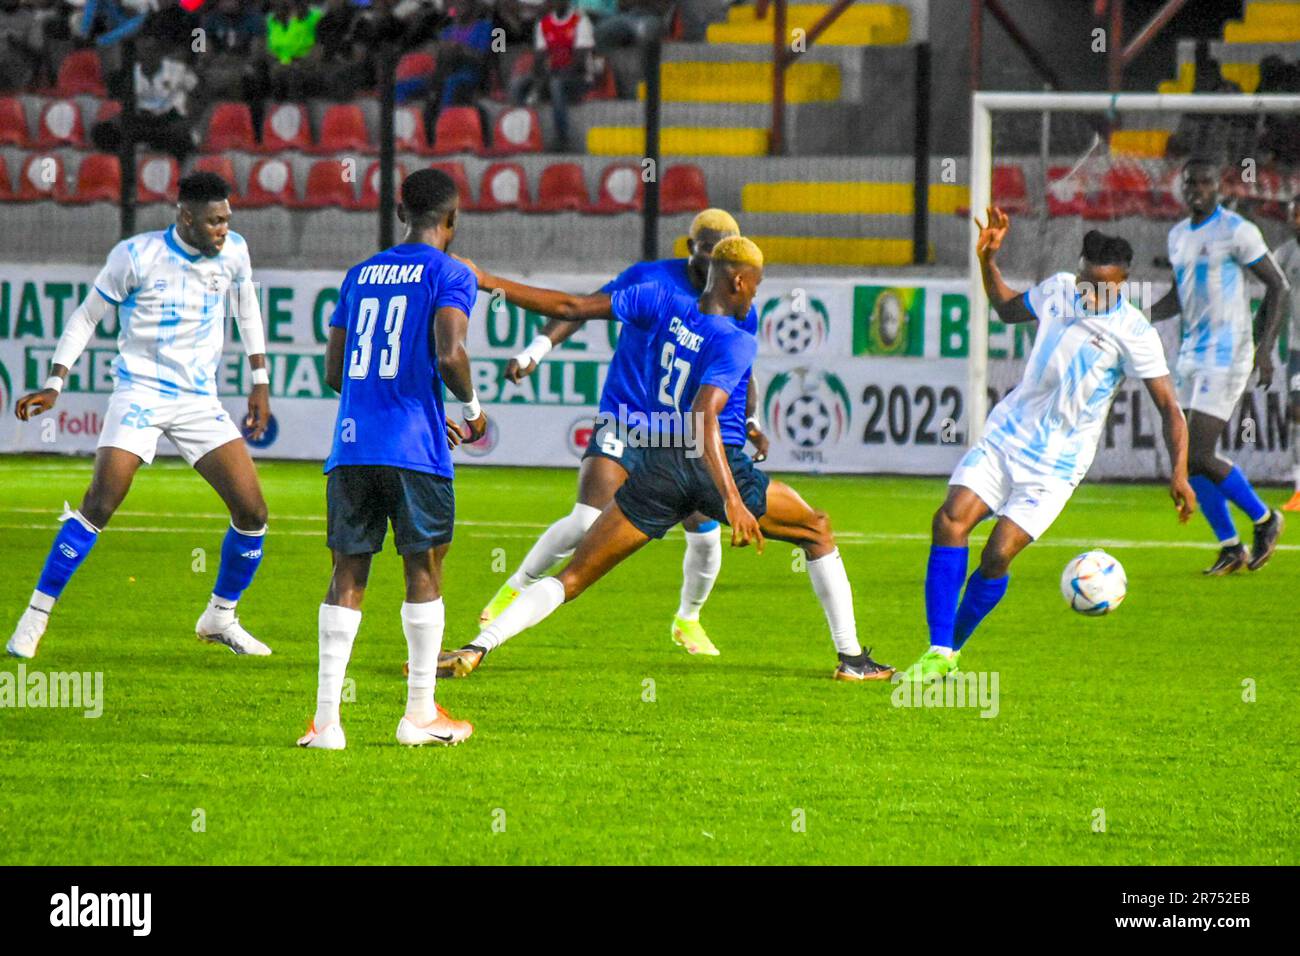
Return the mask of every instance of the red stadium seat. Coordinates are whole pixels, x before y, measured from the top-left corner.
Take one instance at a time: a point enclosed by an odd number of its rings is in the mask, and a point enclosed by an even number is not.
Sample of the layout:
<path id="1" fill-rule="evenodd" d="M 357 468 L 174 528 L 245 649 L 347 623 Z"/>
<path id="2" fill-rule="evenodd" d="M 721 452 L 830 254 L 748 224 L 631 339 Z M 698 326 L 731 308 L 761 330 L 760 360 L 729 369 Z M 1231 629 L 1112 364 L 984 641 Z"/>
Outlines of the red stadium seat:
<path id="1" fill-rule="evenodd" d="M 179 176 L 179 167 L 175 158 L 171 156 L 154 155 L 138 157 L 137 166 L 137 201 L 141 203 L 172 203 L 176 201 Z"/>
<path id="2" fill-rule="evenodd" d="M 232 160 L 225 156 L 200 156 L 195 163 L 194 170 L 214 173 L 218 175 L 229 184 L 231 191 L 230 201 L 232 205 L 238 205 L 242 203 L 242 196 Z"/>
<path id="3" fill-rule="evenodd" d="M 370 164 L 362 180 L 361 196 L 355 208 L 368 211 L 376 211 L 379 207 L 379 194 L 380 162 L 375 161 Z M 400 162 L 395 165 L 395 191 L 394 202 L 397 201 L 401 184 L 407 174 L 406 166 Z"/>
<path id="4" fill-rule="evenodd" d="M 288 150 L 311 151 L 310 125 L 305 105 L 297 103 L 277 103 L 268 105 L 262 128 L 261 151 L 267 153 L 277 153 Z"/>
<path id="5" fill-rule="evenodd" d="M 1083 218 L 1090 221 L 1106 221 L 1131 216 L 1146 215 L 1150 207 L 1151 184 L 1141 166 L 1126 162 L 1108 169 L 1102 177 L 1099 191 L 1094 195 L 1087 195 L 1082 213 Z"/>
<path id="6" fill-rule="evenodd" d="M 666 215 L 700 211 L 710 206 L 704 175 L 701 169 L 693 164 L 679 164 L 666 169 L 661 183 L 660 202 L 661 212 Z"/>
<path id="7" fill-rule="evenodd" d="M 63 162 L 57 155 L 40 153 L 28 155 L 22 166 L 16 196 L 20 201 L 36 201 L 54 198 L 59 199 L 67 195 L 66 172 Z"/>
<path id="8" fill-rule="evenodd" d="M 6 163 L 0 162 L 0 202 L 8 202 L 17 199 L 9 178 L 8 167 Z"/>
<path id="9" fill-rule="evenodd" d="M 410 52 L 401 57 L 396 68 L 395 78 L 396 82 L 400 82 L 427 76 L 432 76 L 436 67 L 436 60 L 434 56 L 426 52 Z"/>
<path id="10" fill-rule="evenodd" d="M 1048 169 L 1047 200 L 1049 216 L 1077 216 L 1082 214 L 1084 206 L 1083 186 L 1080 174 L 1076 172 L 1075 176 L 1065 179 L 1071 169 L 1063 166 L 1056 166 Z"/>
<path id="11" fill-rule="evenodd" d="M 436 124 L 433 151 L 434 155 L 447 155 L 465 152 L 481 153 L 484 147 L 483 134 L 480 116 L 475 107 L 447 107 L 440 112 Z"/>
<path id="12" fill-rule="evenodd" d="M 250 172 L 248 186 L 241 203 L 245 207 L 257 208 L 271 206 L 295 207 L 298 202 L 294 186 L 292 165 L 277 156 L 256 161 Z"/>
<path id="13" fill-rule="evenodd" d="M 359 105 L 348 103 L 341 103 L 329 106 L 323 117 L 318 141 L 312 148 L 311 152 L 331 154 L 350 151 L 365 153 L 375 152 L 366 127 L 365 115 Z"/>
<path id="14" fill-rule="evenodd" d="M 530 209 L 532 205 L 528 190 L 526 171 L 518 163 L 492 163 L 484 172 L 482 176 L 477 209 L 483 211 L 520 210 Z"/>
<path id="15" fill-rule="evenodd" d="M 21 101 L 16 97 L 5 97 L 0 99 L 0 146 L 7 145 L 27 147 L 31 145 L 25 112 Z"/>
<path id="16" fill-rule="evenodd" d="M 602 171 L 597 201 L 588 211 L 596 213 L 607 214 L 629 211 L 638 211 L 642 210 L 644 185 L 641 175 L 641 167 L 631 163 L 612 163 Z"/>
<path id="17" fill-rule="evenodd" d="M 1005 212 L 1011 215 L 1020 215 L 1028 213 L 1031 206 L 1024 171 L 1019 165 L 998 165 L 994 167 L 991 179 L 991 192 L 994 203 Z"/>
<path id="18" fill-rule="evenodd" d="M 582 102 L 614 100 L 618 98 L 618 94 L 615 74 L 605 57 L 595 57 L 596 78 L 593 84 L 582 97 Z"/>
<path id="19" fill-rule="evenodd" d="M 105 99 L 100 101 L 95 114 L 94 121 L 96 123 L 106 122 L 119 116 L 122 112 L 122 104 L 118 101 L 109 99 Z"/>
<path id="20" fill-rule="evenodd" d="M 1164 174 L 1154 182 L 1149 214 L 1153 218 L 1166 221 L 1176 221 L 1188 215 L 1181 199 L 1181 171 L 1176 165 L 1166 170 Z"/>
<path id="21" fill-rule="evenodd" d="M 567 211 L 581 212 L 587 210 L 590 205 L 583 169 L 579 164 L 570 162 L 551 165 L 542 170 L 538 183 L 538 198 L 529 211 L 549 213 Z"/>
<path id="22" fill-rule="evenodd" d="M 258 147 L 250 109 L 246 103 L 223 102 L 216 105 L 212 112 L 203 146 L 203 151 L 213 153 L 235 150 L 247 152 L 256 152 Z"/>
<path id="23" fill-rule="evenodd" d="M 299 208 L 312 209 L 328 207 L 351 209 L 357 205 L 356 188 L 356 172 L 354 163 L 350 173 L 346 162 L 331 160 L 318 160 L 309 168 L 303 198 L 294 204 Z"/>
<path id="24" fill-rule="evenodd" d="M 493 141 L 487 155 L 502 156 L 520 153 L 537 153 L 543 150 L 541 124 L 536 111 L 528 107 L 511 107 L 502 111 L 498 116 L 494 125 Z"/>
<path id="25" fill-rule="evenodd" d="M 422 109 L 408 106 L 396 108 L 394 115 L 395 150 L 399 152 L 412 152 L 422 155 L 430 155 L 432 151 L 428 141 Z"/>
<path id="26" fill-rule="evenodd" d="M 61 96 L 83 95 L 106 96 L 107 92 L 103 79 L 102 66 L 96 51 L 92 49 L 74 50 L 67 55 L 59 66 L 56 87 L 57 94 Z"/>
<path id="27" fill-rule="evenodd" d="M 116 155 L 101 153 L 90 153 L 82 159 L 79 167 L 75 194 L 58 197 L 59 201 L 72 203 L 119 202 L 121 195 L 122 181 L 120 163 Z"/>
<path id="28" fill-rule="evenodd" d="M 467 174 L 462 164 L 458 161 L 445 161 L 431 163 L 429 168 L 438 169 L 451 177 L 457 188 L 460 199 L 460 208 L 472 212 L 478 208 L 473 201 L 473 195 Z"/>
<path id="29" fill-rule="evenodd" d="M 79 107 L 75 101 L 68 99 L 58 99 L 47 103 L 41 112 L 36 142 L 37 148 L 46 149 L 61 146 L 69 146 L 80 148 L 85 147 L 85 132 Z"/>

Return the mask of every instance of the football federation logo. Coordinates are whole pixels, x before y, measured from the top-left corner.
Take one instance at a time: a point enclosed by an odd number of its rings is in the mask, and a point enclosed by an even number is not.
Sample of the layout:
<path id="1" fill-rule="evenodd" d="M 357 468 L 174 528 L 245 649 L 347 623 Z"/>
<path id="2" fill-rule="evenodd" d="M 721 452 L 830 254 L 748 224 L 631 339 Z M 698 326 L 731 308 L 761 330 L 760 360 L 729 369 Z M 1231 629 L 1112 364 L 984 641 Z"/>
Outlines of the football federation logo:
<path id="1" fill-rule="evenodd" d="M 843 382 L 836 376 L 824 371 L 802 368 L 774 376 L 765 393 L 764 410 L 773 436 L 802 450 L 816 449 L 837 442 L 847 431 L 850 423 L 851 401 Z"/>
<path id="2" fill-rule="evenodd" d="M 853 338 L 854 355 L 895 356 L 919 356 L 924 354 L 925 290 L 921 288 L 903 287 L 859 286 L 854 289 Z"/>
<path id="3" fill-rule="evenodd" d="M 804 290 L 792 290 L 784 295 L 768 299 L 762 307 L 759 318 L 759 332 L 762 342 L 767 349 L 790 355 L 798 355 L 817 350 L 827 339 L 830 327 L 830 316 L 824 303 L 820 299 L 808 297 Z"/>

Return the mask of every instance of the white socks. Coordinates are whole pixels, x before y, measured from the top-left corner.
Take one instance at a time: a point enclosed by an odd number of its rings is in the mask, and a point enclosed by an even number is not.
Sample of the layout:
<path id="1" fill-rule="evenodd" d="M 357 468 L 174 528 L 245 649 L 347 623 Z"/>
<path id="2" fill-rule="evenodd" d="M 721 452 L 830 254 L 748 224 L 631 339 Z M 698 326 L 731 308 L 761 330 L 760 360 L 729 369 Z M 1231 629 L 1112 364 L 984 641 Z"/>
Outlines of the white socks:
<path id="1" fill-rule="evenodd" d="M 38 590 L 34 590 L 29 602 L 29 606 L 49 614 L 52 610 L 56 602 L 55 598 Z"/>
<path id="2" fill-rule="evenodd" d="M 847 656 L 857 656 L 863 651 L 857 637 L 851 586 L 838 549 L 821 558 L 807 562 L 807 571 L 814 591 L 824 610 L 835 646 L 838 652 Z"/>
<path id="3" fill-rule="evenodd" d="M 571 513 L 553 523 L 540 537 L 526 556 L 520 567 L 508 580 L 509 586 L 521 592 L 541 579 L 551 567 L 574 551 L 586 532 L 600 515 L 600 510 L 583 504 L 575 504 Z"/>
<path id="4" fill-rule="evenodd" d="M 564 601 L 564 588 L 557 578 L 546 577 L 526 589 L 496 618 L 473 639 L 472 646 L 482 648 L 485 652 L 494 649 L 510 638 L 535 625 L 555 611 Z"/>
<path id="5" fill-rule="evenodd" d="M 220 627 L 226 627 L 233 623 L 236 617 L 235 612 L 237 601 L 231 600 L 212 594 L 207 609 L 207 613 L 210 617 L 210 621 Z"/>
<path id="6" fill-rule="evenodd" d="M 712 530 L 705 532 L 685 532 L 687 545 L 683 561 L 683 578 L 680 603 L 677 616 L 689 621 L 697 621 L 701 610 L 711 591 L 720 570 L 722 558 L 721 534 L 720 527 L 715 525 Z"/>
<path id="7" fill-rule="evenodd" d="M 339 721 L 339 706 L 344 678 L 351 651 L 361 620 L 361 611 L 337 606 L 321 604 L 318 616 L 319 646 L 319 662 L 317 704 L 314 725 L 317 731 Z"/>
<path id="8" fill-rule="evenodd" d="M 437 717 L 434 696 L 438 655 L 441 650 L 445 619 L 445 610 L 442 599 L 421 603 L 402 603 L 401 619 L 408 646 L 408 663 L 409 667 L 406 717 L 419 726 L 427 725 Z"/>

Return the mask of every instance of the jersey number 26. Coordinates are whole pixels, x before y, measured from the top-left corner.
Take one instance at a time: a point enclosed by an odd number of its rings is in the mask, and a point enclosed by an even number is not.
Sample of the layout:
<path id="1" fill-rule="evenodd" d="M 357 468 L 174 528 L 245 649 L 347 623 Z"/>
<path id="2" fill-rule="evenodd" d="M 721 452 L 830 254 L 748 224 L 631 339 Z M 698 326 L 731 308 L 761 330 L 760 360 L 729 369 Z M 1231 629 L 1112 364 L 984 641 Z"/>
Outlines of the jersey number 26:
<path id="1" fill-rule="evenodd" d="M 349 362 L 348 377 L 354 379 L 364 379 L 369 371 L 372 354 L 372 339 L 375 334 L 380 307 L 380 300 L 374 296 L 360 300 L 356 333 L 356 346 L 352 351 Z M 381 349 L 378 372 L 380 378 L 389 379 L 396 377 L 400 360 L 401 332 L 407 305 L 407 298 L 404 294 L 389 298 L 385 315 L 383 331 L 387 338 L 387 345 Z"/>

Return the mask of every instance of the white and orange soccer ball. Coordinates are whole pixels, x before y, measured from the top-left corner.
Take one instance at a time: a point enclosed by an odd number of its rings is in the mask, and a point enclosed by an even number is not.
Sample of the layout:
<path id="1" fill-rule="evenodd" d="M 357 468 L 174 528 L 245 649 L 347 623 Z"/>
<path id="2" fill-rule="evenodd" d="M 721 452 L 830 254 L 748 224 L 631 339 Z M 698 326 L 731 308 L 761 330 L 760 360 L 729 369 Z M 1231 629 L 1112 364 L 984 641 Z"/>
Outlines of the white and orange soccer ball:
<path id="1" fill-rule="evenodd" d="M 1061 586 L 1062 595 L 1074 611 L 1091 616 L 1098 616 L 1110 613 L 1120 606 L 1127 594 L 1127 583 L 1125 571 L 1118 560 L 1103 550 L 1097 549 L 1080 554 L 1068 563 L 1062 575 Z"/>

